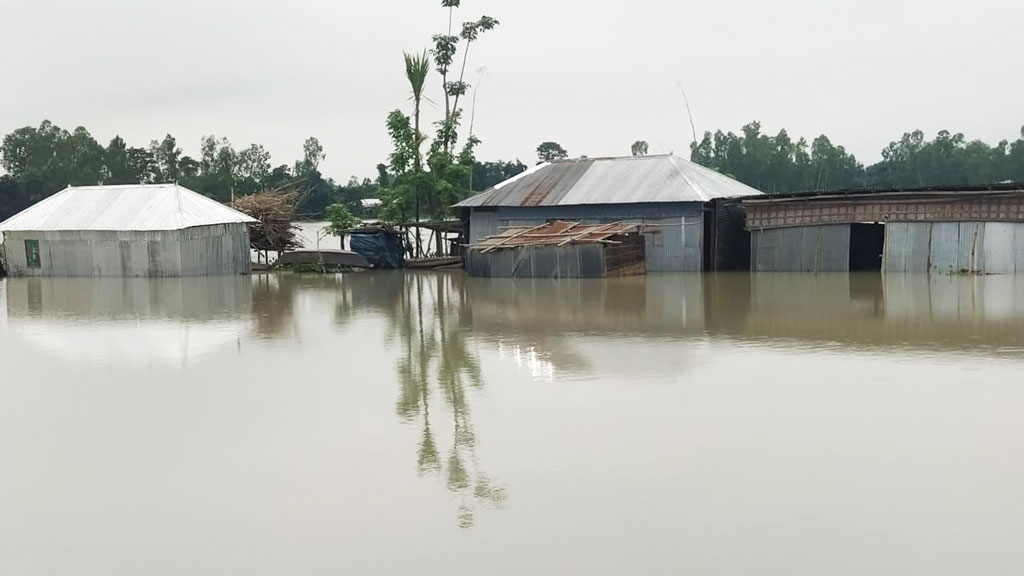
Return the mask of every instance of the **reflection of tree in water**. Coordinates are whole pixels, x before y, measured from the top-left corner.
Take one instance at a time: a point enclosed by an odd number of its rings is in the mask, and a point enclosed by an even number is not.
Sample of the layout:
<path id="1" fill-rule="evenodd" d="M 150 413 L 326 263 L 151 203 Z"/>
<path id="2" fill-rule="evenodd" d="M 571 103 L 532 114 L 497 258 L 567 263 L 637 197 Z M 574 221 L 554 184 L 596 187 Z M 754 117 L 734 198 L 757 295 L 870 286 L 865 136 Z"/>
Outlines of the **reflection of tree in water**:
<path id="1" fill-rule="evenodd" d="M 459 274 L 396 274 L 347 275 L 345 283 L 352 291 L 351 301 L 345 299 L 338 305 L 349 313 L 365 307 L 375 307 L 385 312 L 389 326 L 388 340 L 400 342 L 402 350 L 396 366 L 401 391 L 396 406 L 397 415 L 405 422 L 418 425 L 422 430 L 417 454 L 417 469 L 421 475 L 437 474 L 460 500 L 458 518 L 460 526 L 467 528 L 474 526 L 474 512 L 477 505 L 500 506 L 506 497 L 504 488 L 494 484 L 480 468 L 476 451 L 477 446 L 466 391 L 480 388 L 484 385 L 478 360 L 469 348 L 461 322 L 469 314 Z M 450 439 L 437 437 L 434 426 L 437 416 L 436 396 L 440 396 L 451 415 L 453 427 Z"/>
<path id="2" fill-rule="evenodd" d="M 252 301 L 256 332 L 261 337 L 271 338 L 281 336 L 293 320 L 294 283 L 286 280 L 282 282 L 283 275 L 259 274 L 253 276 Z"/>
<path id="3" fill-rule="evenodd" d="M 341 277 L 337 275 L 280 273 L 282 274 L 257 274 L 252 277 L 252 302 L 256 333 L 263 338 L 281 338 L 295 332 L 295 322 L 294 307 L 296 294 L 300 291 L 310 291 L 321 290 L 336 291 L 341 283 Z"/>

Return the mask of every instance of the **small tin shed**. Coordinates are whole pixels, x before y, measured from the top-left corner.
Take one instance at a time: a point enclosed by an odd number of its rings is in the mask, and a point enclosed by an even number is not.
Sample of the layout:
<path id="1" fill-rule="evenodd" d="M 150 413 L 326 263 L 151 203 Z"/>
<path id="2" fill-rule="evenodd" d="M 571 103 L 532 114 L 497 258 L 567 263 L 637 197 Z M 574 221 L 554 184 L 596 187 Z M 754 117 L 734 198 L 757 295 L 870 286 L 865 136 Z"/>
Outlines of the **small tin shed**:
<path id="1" fill-rule="evenodd" d="M 600 278 L 646 274 L 645 241 L 636 225 L 618 222 L 607 224 L 582 224 L 578 222 L 555 221 L 531 227 L 510 228 L 470 246 L 466 256 L 466 271 L 471 276 L 525 278 Z"/>

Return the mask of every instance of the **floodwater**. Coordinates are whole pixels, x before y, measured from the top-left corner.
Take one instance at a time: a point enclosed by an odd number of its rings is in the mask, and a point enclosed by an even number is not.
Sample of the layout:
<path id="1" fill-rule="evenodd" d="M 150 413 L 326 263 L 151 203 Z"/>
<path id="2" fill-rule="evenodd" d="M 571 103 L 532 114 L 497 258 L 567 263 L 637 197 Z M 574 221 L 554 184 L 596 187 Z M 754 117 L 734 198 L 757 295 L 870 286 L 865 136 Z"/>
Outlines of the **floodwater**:
<path id="1" fill-rule="evenodd" d="M 327 233 L 328 222 L 320 221 L 313 221 L 309 222 L 300 222 L 295 225 L 297 238 L 302 249 L 343 249 L 340 239 Z"/>
<path id="2" fill-rule="evenodd" d="M 354 273 L 343 275 L 150 280 L 0 279 L 0 574 L 25 575 L 645 574 L 786 575 L 1020 574 L 1024 568 L 1024 278 L 993 277 L 741 275 L 659 276 L 603 281 L 472 280 L 457 274 Z"/>

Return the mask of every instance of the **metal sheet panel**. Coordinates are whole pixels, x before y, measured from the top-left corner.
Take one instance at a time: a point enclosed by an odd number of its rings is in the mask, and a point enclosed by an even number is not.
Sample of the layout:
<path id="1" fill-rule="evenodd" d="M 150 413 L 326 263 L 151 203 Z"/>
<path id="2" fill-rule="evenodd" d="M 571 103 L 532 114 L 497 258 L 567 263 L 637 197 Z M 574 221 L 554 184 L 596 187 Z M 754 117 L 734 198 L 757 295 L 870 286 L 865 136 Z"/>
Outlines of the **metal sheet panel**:
<path id="1" fill-rule="evenodd" d="M 920 223 L 898 222 L 886 224 L 885 229 L 885 255 L 883 265 L 884 270 L 888 272 L 898 272 L 923 273 L 928 271 L 932 236 L 931 231 L 932 223 Z"/>
<path id="2" fill-rule="evenodd" d="M 715 198 L 730 198 L 757 195 L 761 192 L 719 173 L 678 157 L 669 155 L 567 160 L 543 164 L 459 203 L 455 207 L 470 208 L 488 206 L 570 206 L 575 205 L 686 202 L 706 202 Z"/>
<path id="3" fill-rule="evenodd" d="M 906 270 L 906 251 L 902 248 L 906 244 L 909 231 L 907 223 L 891 223 L 885 225 L 885 239 L 883 257 L 883 271 L 890 272 L 902 272 Z"/>
<path id="4" fill-rule="evenodd" d="M 984 271 L 983 249 L 984 237 L 984 224 L 977 222 L 960 222 L 960 241 L 958 257 L 958 270 L 975 273 Z"/>
<path id="5" fill-rule="evenodd" d="M 1015 236 L 1014 249 L 1015 268 L 1017 273 L 1024 273 L 1024 225 L 1022 225 L 1017 227 Z"/>
<path id="6" fill-rule="evenodd" d="M 70 187 L 30 207 L 0 224 L 0 231 L 146 231 L 179 230 L 193 227 L 227 223 L 252 223 L 256 220 L 229 207 L 176 184 L 147 185 Z"/>
<path id="7" fill-rule="evenodd" d="M 1015 257 L 1017 231 L 1021 225 L 1013 223 L 991 222 L 985 224 L 983 249 L 985 272 L 989 274 L 1013 274 L 1017 271 Z"/>
<path id="8" fill-rule="evenodd" d="M 752 231 L 751 236 L 752 269 L 756 271 L 827 272 L 844 272 L 849 270 L 850 229 L 848 225 L 758 230 Z"/>
<path id="9" fill-rule="evenodd" d="M 470 234 L 469 243 L 479 243 L 483 238 L 499 233 L 499 227 L 497 213 L 490 211 L 473 211 L 470 216 Z"/>
<path id="10" fill-rule="evenodd" d="M 942 274 L 956 274 L 960 268 L 960 224 L 956 222 L 937 222 L 930 225 L 931 229 L 928 261 L 930 271 Z M 921 226 L 921 224 L 912 224 L 916 226 Z"/>
<path id="11" fill-rule="evenodd" d="M 483 253 L 477 250 L 470 251 L 466 267 L 467 272 L 472 276 L 481 277 L 519 278 L 604 278 L 607 274 L 605 251 L 605 246 L 601 244 L 579 244 L 563 246 L 529 246 Z"/>
<path id="12" fill-rule="evenodd" d="M 850 246 L 851 230 L 849 225 L 842 225 L 838 226 L 828 226 L 814 227 L 818 235 L 818 258 L 814 270 L 818 272 L 844 272 L 849 271 Z"/>

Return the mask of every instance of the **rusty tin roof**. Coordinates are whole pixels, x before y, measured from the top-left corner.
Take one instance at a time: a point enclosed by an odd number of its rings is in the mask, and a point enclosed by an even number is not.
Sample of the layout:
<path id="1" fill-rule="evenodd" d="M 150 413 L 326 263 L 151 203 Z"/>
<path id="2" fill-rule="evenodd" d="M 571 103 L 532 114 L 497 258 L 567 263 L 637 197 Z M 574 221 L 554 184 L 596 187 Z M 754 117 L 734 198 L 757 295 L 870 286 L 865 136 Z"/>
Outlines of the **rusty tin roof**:
<path id="1" fill-rule="evenodd" d="M 732 198 L 763 194 L 733 179 L 689 161 L 670 155 L 564 160 L 541 164 L 457 204 L 461 208 L 512 206 L 537 206 L 677 202 L 705 202 L 717 198 Z"/>

